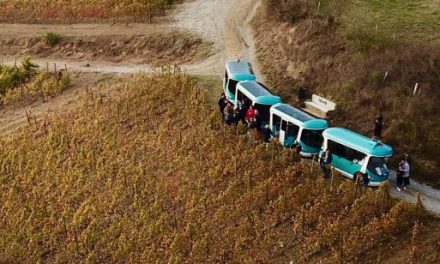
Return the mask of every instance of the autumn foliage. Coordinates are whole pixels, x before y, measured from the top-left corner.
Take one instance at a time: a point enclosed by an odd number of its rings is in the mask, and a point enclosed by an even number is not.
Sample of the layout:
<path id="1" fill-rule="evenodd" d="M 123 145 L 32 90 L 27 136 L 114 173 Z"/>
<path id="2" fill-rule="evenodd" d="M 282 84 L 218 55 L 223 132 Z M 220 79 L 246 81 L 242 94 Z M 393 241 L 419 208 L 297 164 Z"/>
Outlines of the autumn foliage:
<path id="1" fill-rule="evenodd" d="M 167 72 L 153 76 L 140 75 L 128 84 L 122 85 L 109 97 L 87 91 L 78 109 L 43 120 L 34 119 L 27 128 L 8 138 L 0 140 L 0 263 L 79 263 L 275 263 L 318 263 L 359 263 L 369 251 L 376 252 L 392 242 L 392 237 L 411 233 L 415 221 L 423 221 L 425 214 L 420 206 L 395 201 L 388 196 L 387 184 L 377 190 L 356 188 L 353 182 L 335 178 L 332 186 L 319 175 L 317 168 L 273 144 L 267 147 L 248 142 L 242 128 L 230 128 L 223 125 L 217 110 L 206 105 L 203 92 L 184 74 Z M 415 255 L 409 251 L 401 253 L 410 257 Z"/>

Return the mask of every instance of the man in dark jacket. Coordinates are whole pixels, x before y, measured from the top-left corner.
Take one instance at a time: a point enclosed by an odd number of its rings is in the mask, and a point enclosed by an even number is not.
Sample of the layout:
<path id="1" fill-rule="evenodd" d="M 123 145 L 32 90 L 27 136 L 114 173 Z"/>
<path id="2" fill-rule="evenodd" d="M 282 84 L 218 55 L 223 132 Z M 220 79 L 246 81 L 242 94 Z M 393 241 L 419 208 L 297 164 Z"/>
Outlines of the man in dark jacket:
<path id="1" fill-rule="evenodd" d="M 227 99 L 224 93 L 222 93 L 220 98 L 218 102 L 219 109 L 224 119 L 224 110 L 227 104 Z"/>
<path id="2" fill-rule="evenodd" d="M 262 130 L 263 141 L 266 143 L 269 143 L 271 138 L 273 135 L 273 133 L 270 128 L 269 125 L 265 125 L 265 126 Z"/>
<path id="3" fill-rule="evenodd" d="M 383 124 L 383 116 L 380 114 L 378 114 L 375 120 L 374 133 L 374 138 L 377 139 L 381 139 L 382 128 Z"/>
<path id="4" fill-rule="evenodd" d="M 254 116 L 256 128 L 260 133 L 262 129 L 262 123 L 263 121 L 261 116 L 258 110 L 256 108 L 255 111 L 255 118 Z"/>

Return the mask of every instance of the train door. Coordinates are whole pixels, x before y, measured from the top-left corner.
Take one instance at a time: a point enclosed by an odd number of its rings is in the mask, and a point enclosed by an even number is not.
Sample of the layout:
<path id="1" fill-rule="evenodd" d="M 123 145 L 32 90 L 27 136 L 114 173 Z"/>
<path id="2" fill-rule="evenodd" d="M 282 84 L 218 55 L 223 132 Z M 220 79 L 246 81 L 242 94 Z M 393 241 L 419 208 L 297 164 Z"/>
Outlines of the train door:
<path id="1" fill-rule="evenodd" d="M 299 126 L 284 120 L 281 120 L 281 124 L 279 137 L 280 139 L 280 143 L 287 147 L 291 147 L 295 144 L 294 143 L 297 138 L 299 130 Z"/>
<path id="2" fill-rule="evenodd" d="M 271 129 L 274 135 L 274 137 L 278 137 L 281 143 L 281 139 L 279 138 L 280 132 L 281 121 L 281 117 L 275 114 L 272 114 L 271 119 Z"/>

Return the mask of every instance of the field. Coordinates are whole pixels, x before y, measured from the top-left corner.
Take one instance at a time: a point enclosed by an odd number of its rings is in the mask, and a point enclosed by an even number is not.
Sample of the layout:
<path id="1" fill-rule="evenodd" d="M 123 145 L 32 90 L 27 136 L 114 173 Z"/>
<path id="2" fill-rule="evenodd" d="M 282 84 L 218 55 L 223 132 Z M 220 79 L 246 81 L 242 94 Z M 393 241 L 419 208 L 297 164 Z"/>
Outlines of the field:
<path id="1" fill-rule="evenodd" d="M 153 17 L 159 15 L 163 15 L 170 5 L 181 2 L 181 0 L 146 0 L 142 1 L 138 0 L 134 1 L 122 0 L 117 1 L 107 0 L 102 0 L 98 1 L 94 0 L 72 1 L 68 0 L 46 0 L 42 1 L 38 0 L 2 0 L 0 3 L 0 22 L 15 23 L 70 23 L 90 21 L 99 21 L 106 22 L 110 21 L 117 22 L 152 22 Z"/>
<path id="2" fill-rule="evenodd" d="M 349 6 L 349 11 L 345 19 L 353 21 L 360 17 L 364 26 L 377 27 L 378 31 L 386 32 L 389 35 L 398 39 L 405 40 L 431 42 L 438 42 L 440 39 L 440 34 L 439 30 L 440 26 L 440 5 L 438 1 L 416 1 L 412 0 L 403 2 L 387 0 L 383 1 L 375 0 L 368 0 L 366 1 L 354 1 L 353 6 Z M 365 23 L 367 19 L 368 24 Z"/>
<path id="3" fill-rule="evenodd" d="M 264 79 L 285 98 L 293 101 L 297 84 L 304 81 L 318 93 L 331 96 L 341 106 L 332 118 L 332 125 L 343 125 L 370 134 L 369 123 L 379 108 L 385 115 L 385 141 L 414 155 L 417 174 L 435 183 L 431 173 L 437 166 L 438 127 L 433 126 L 438 116 L 436 104 L 438 98 L 437 15 L 434 8 L 425 8 L 427 1 L 414 2 L 329 0 L 320 2 L 300 0 L 266 1 L 260 10 L 258 0 L 186 0 L 174 10 L 167 10 L 180 1 L 151 0 L 81 1 L 56 0 L 34 1 L 0 0 L 0 44 L 0 95 L 3 103 L 0 107 L 0 263 L 392 263 L 437 263 L 440 258 L 440 219 L 426 212 L 424 207 L 437 210 L 435 193 L 418 194 L 410 188 L 404 192 L 404 199 L 395 199 L 389 183 L 375 189 L 366 189 L 334 172 L 332 179 L 324 179 L 315 162 L 308 162 L 274 142 L 266 146 L 249 138 L 244 126 L 230 127 L 224 125 L 216 105 L 220 93 L 224 62 L 232 58 L 252 60 L 259 79 Z M 415 97 L 410 94 L 417 80 L 422 90 Z M 64 69 L 60 77 L 53 68 Z M 254 30 L 248 24 L 252 17 Z"/>
<path id="4" fill-rule="evenodd" d="M 168 71 L 153 76 L 139 75 L 108 96 L 87 92 L 77 109 L 42 120 L 30 120 L 30 125 L 8 138 L 0 140 L 0 183 L 1 187 L 0 248 L 0 263 L 66 262 L 109 263 L 270 263 L 285 263 L 292 260 L 298 263 L 364 263 L 380 261 L 396 263 L 434 263 L 439 256 L 440 246 L 434 234 L 440 234 L 439 222 L 424 212 L 419 204 L 412 205 L 391 199 L 385 186 L 378 190 L 363 190 L 335 175 L 333 183 L 323 180 L 315 167 L 302 162 L 292 153 L 272 145 L 267 148 L 249 143 L 241 128 L 233 129 L 224 126 L 216 109 L 212 109 L 205 100 L 205 92 L 185 75 Z M 392 254 L 397 240 L 401 241 L 399 255 Z"/>
<path id="5" fill-rule="evenodd" d="M 372 135 L 374 117 L 380 112 L 385 117 L 384 141 L 394 146 L 396 150 L 396 161 L 405 153 L 411 153 L 415 161 L 413 176 L 435 186 L 440 186 L 440 180 L 438 176 L 440 140 L 440 126 L 434 121 L 440 118 L 437 105 L 440 95 L 439 91 L 440 67 L 440 6 L 438 1 L 347 1 L 343 0 L 315 1 L 294 0 L 282 2 L 267 0 L 260 12 L 260 19 L 254 21 L 257 43 L 257 54 L 268 83 L 291 102 L 295 102 L 296 92 L 300 84 L 308 85 L 310 93 L 317 93 L 334 101 L 338 104 L 336 112 L 331 116 L 332 124 L 347 127 L 368 135 Z M 419 88 L 417 94 L 413 94 L 416 83 Z"/>

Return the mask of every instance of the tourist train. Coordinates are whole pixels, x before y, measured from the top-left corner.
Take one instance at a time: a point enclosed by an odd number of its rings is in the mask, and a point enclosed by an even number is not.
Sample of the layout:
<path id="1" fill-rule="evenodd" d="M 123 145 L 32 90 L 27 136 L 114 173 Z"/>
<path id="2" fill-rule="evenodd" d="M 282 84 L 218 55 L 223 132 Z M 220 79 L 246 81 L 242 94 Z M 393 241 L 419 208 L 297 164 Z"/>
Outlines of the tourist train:
<path id="1" fill-rule="evenodd" d="M 327 120 L 314 117 L 293 106 L 281 102 L 281 98 L 273 93 L 264 85 L 256 81 L 256 76 L 250 63 L 244 60 L 232 60 L 225 63 L 225 74 L 223 82 L 224 93 L 232 104 L 237 105 L 244 101 L 258 110 L 264 125 L 269 125 L 274 137 L 285 147 L 300 146 L 300 154 L 304 157 L 322 156 L 325 150 L 331 150 L 333 158 L 331 164 L 333 168 L 346 177 L 354 179 L 360 174 L 368 175 L 369 186 L 378 186 L 383 182 L 388 180 L 389 172 L 387 161 L 393 154 L 392 147 L 383 143 L 379 140 L 369 138 L 356 132 L 344 128 L 330 127 Z"/>

